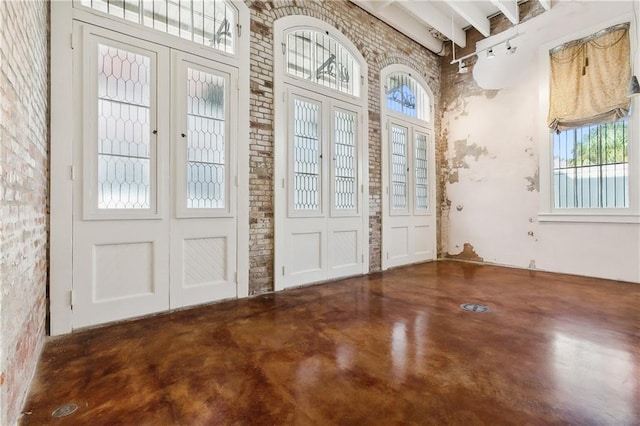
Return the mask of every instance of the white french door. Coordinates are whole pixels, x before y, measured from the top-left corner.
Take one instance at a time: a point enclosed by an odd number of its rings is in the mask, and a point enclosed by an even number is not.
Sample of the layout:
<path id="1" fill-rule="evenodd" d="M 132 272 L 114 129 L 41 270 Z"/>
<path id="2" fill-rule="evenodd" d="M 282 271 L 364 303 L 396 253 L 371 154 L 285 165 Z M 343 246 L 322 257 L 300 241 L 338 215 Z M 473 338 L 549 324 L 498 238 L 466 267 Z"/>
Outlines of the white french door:
<path id="1" fill-rule="evenodd" d="M 314 92 L 287 86 L 286 95 L 286 141 L 276 149 L 276 239 L 275 282 L 277 291 L 284 288 L 364 273 L 363 240 L 362 160 L 361 108 L 357 106 Z"/>
<path id="2" fill-rule="evenodd" d="M 230 94 L 237 83 L 234 68 L 136 38 L 85 24 L 75 23 L 74 30 L 83 42 L 74 53 L 74 71 L 82 77 L 74 80 L 75 115 L 81 118 L 74 139 L 74 168 L 82 176 L 74 176 L 73 247 L 73 329 L 236 296 L 236 155 L 233 145 L 235 130 L 232 125 L 235 112 Z"/>
<path id="3" fill-rule="evenodd" d="M 434 187 L 435 177 L 434 144 L 431 130 L 414 122 L 397 118 L 389 118 L 386 125 L 387 131 L 383 150 L 383 256 L 382 263 L 383 269 L 413 263 L 435 259 L 436 236 L 434 207 L 435 201 Z"/>

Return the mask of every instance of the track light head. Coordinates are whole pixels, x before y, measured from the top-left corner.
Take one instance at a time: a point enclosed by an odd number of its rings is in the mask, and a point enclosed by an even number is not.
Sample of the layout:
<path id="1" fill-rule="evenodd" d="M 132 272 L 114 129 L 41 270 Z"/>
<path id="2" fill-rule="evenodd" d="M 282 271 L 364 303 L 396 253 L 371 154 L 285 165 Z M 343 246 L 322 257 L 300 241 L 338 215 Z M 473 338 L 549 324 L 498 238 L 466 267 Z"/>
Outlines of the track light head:
<path id="1" fill-rule="evenodd" d="M 466 64 L 462 61 L 459 62 L 459 66 L 458 73 L 460 74 L 464 74 L 468 72 L 468 69 Z"/>
<path id="2" fill-rule="evenodd" d="M 489 48 L 491 49 L 488 49 L 486 55 L 487 59 L 491 59 L 495 58 L 495 53 L 493 52 L 493 48 Z"/>
<path id="3" fill-rule="evenodd" d="M 506 44 L 506 54 L 509 55 L 516 53 L 517 47 L 511 46 L 509 41 L 507 41 Z"/>

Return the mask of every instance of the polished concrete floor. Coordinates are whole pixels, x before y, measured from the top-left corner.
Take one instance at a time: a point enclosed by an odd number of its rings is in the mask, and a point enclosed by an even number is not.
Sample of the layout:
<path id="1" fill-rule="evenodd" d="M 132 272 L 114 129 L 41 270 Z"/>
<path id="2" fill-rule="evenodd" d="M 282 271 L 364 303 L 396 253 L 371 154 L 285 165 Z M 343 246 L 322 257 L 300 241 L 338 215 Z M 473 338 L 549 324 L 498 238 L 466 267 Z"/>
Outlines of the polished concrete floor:
<path id="1" fill-rule="evenodd" d="M 448 261 L 411 266 L 379 274 L 207 306 L 99 328 L 49 340 L 45 347 L 21 424 L 121 425 L 352 425 L 426 424 L 491 425 L 505 424 L 640 425 L 640 285 Z M 52 418 L 54 409 L 71 402 L 79 408 L 67 417 Z M 465 302 L 489 306 L 490 312 L 468 312 L 459 307 Z"/>

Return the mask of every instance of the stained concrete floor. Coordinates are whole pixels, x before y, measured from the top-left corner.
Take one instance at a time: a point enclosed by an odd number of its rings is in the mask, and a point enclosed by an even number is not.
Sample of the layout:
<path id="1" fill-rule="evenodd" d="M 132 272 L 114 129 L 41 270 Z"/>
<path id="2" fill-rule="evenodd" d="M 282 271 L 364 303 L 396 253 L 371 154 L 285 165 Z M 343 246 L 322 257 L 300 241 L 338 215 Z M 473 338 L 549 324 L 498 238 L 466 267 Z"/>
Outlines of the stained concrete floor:
<path id="1" fill-rule="evenodd" d="M 506 424 L 639 425 L 640 417 L 640 285 L 448 261 L 411 266 L 383 273 L 134 320 L 48 340 L 21 421 L 23 425 L 63 424 L 78 425 L 296 425 L 428 424 L 491 425 Z M 67 417 L 52 418 L 54 409 L 70 402 L 79 408 Z M 462 311 L 460 303 L 488 305 L 489 313 Z"/>

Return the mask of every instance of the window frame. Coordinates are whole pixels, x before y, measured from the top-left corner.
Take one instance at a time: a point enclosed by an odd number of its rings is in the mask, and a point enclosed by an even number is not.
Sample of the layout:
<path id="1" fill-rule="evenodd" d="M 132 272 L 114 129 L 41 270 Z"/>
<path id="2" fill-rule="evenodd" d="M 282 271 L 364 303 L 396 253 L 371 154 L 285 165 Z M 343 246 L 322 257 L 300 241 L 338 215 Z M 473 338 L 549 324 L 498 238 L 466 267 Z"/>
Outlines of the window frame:
<path id="1" fill-rule="evenodd" d="M 632 15 L 627 14 L 610 21 L 601 23 L 564 36 L 540 46 L 538 54 L 539 88 L 539 103 L 538 120 L 540 197 L 538 218 L 538 222 L 576 222 L 609 223 L 640 223 L 640 146 L 638 142 L 640 135 L 640 97 L 631 97 L 631 111 L 629 116 L 628 135 L 628 168 L 629 198 L 628 207 L 622 208 L 554 208 L 553 175 L 553 137 L 552 130 L 547 126 L 546 121 L 549 105 L 550 62 L 549 50 L 556 46 L 569 41 L 586 37 L 608 27 L 626 22 L 630 22 L 629 34 L 636 34 L 637 28 Z M 640 68 L 640 62 L 639 57 L 633 58 L 633 53 L 638 47 L 638 41 L 631 37 L 632 64 L 636 74 Z"/>
<path id="2" fill-rule="evenodd" d="M 153 32 L 188 42 L 192 44 L 192 50 L 195 45 L 206 51 L 213 51 L 219 54 L 239 58 L 240 54 L 239 50 L 241 47 L 238 40 L 240 28 L 243 26 L 240 23 L 240 12 L 238 8 L 232 0 L 218 0 L 224 2 L 226 6 L 232 9 L 235 22 L 230 24 L 234 27 L 231 34 L 233 41 L 233 51 L 229 52 L 225 50 L 199 43 L 184 37 L 180 34 L 175 34 L 171 32 L 159 30 L 152 26 L 148 26 L 144 24 L 108 13 L 92 7 L 82 4 L 82 0 L 72 0 L 72 6 L 74 10 L 81 11 L 85 11 L 91 14 L 105 18 L 112 19 L 121 22 L 125 22 L 129 25 L 135 26 L 141 29 L 150 30 Z"/>

